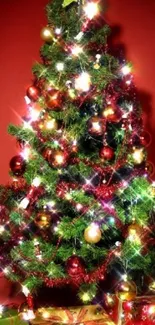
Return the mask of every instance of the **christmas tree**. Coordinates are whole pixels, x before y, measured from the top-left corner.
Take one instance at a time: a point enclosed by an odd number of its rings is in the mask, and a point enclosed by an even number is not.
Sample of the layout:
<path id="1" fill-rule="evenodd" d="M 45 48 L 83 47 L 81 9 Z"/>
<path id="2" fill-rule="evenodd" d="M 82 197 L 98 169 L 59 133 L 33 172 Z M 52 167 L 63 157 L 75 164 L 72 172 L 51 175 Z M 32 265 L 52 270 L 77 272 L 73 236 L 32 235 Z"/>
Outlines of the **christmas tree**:
<path id="1" fill-rule="evenodd" d="M 48 24 L 41 32 L 41 37 L 44 43 L 41 49 L 41 61 L 33 66 L 33 83 L 29 86 L 25 97 L 28 113 L 20 126 L 9 125 L 9 133 L 17 138 L 19 146 L 19 152 L 10 162 L 12 181 L 8 187 L 1 187 L 0 195 L 1 203 L 0 209 L 1 265 L 4 273 L 9 279 L 20 283 L 29 305 L 29 312 L 26 317 L 33 318 L 33 297 L 39 288 L 45 285 L 50 288 L 75 287 L 80 304 L 98 303 L 98 297 L 101 281 L 106 288 L 107 277 L 114 269 L 117 276 L 114 285 L 108 286 L 109 292 L 116 292 L 117 297 L 123 301 L 129 301 L 145 291 L 142 280 L 146 275 L 151 277 L 153 287 L 155 253 L 154 252 L 154 232 L 153 234 L 155 188 L 150 179 L 151 166 L 147 161 L 146 148 L 150 142 L 150 135 L 144 129 L 138 97 L 134 81 L 132 66 L 120 55 L 114 55 L 108 44 L 110 29 L 104 21 L 104 3 L 100 1 L 69 1 L 53 0 L 47 7 Z"/>

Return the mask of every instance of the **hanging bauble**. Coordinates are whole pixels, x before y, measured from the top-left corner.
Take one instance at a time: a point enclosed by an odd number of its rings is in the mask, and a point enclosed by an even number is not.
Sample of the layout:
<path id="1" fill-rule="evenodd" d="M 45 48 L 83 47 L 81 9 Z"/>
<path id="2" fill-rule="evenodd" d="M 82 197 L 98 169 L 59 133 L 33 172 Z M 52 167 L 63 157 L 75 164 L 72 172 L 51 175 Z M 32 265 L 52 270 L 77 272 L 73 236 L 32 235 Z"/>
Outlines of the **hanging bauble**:
<path id="1" fill-rule="evenodd" d="M 102 237 L 102 233 L 98 225 L 94 223 L 93 223 L 85 229 L 84 234 L 84 238 L 87 243 L 94 244 L 98 243 L 101 239 Z"/>
<path id="2" fill-rule="evenodd" d="M 153 163 L 149 161 L 147 161 L 145 165 L 145 169 L 149 176 L 152 177 L 153 176 L 155 171 L 155 167 Z"/>
<path id="3" fill-rule="evenodd" d="M 38 88 L 34 86 L 30 86 L 27 90 L 27 92 L 26 93 L 30 100 L 35 101 L 37 101 L 39 99 L 40 93 L 39 89 Z"/>
<path id="4" fill-rule="evenodd" d="M 104 131 L 104 129 L 103 120 L 99 117 L 93 117 L 89 119 L 88 124 L 88 130 L 91 135 L 95 136 L 99 136 L 103 135 Z"/>
<path id="5" fill-rule="evenodd" d="M 116 290 L 116 294 L 117 298 L 121 300 L 122 301 L 131 301 L 135 299 L 137 295 L 137 289 L 136 284 L 132 281 L 121 281 L 118 285 Z"/>
<path id="6" fill-rule="evenodd" d="M 48 161 L 49 162 L 50 162 L 53 151 L 51 148 L 45 148 L 43 151 L 42 156 L 43 154 L 44 159 Z"/>
<path id="7" fill-rule="evenodd" d="M 48 213 L 44 211 L 39 213 L 36 216 L 34 221 L 38 228 L 43 229 L 49 228 L 50 226 L 51 219 L 51 215 Z"/>
<path id="8" fill-rule="evenodd" d="M 63 95 L 60 91 L 55 89 L 50 89 L 52 90 L 49 90 L 46 96 L 45 101 L 46 104 L 49 109 L 58 111 L 63 109 Z"/>
<path id="9" fill-rule="evenodd" d="M 46 26 L 48 27 L 44 27 L 41 31 L 41 34 L 40 35 L 42 40 L 46 42 L 47 43 L 51 44 L 52 43 L 54 38 L 54 34 L 50 27 Z"/>
<path id="10" fill-rule="evenodd" d="M 133 162 L 135 165 L 139 165 L 142 164 L 145 160 L 145 155 L 144 148 L 140 148 L 134 147 L 132 149 L 132 154 L 131 154 Z"/>
<path id="11" fill-rule="evenodd" d="M 106 147 L 101 148 L 99 154 L 100 158 L 108 161 L 113 159 L 114 157 L 114 151 L 111 147 L 105 146 Z"/>
<path id="12" fill-rule="evenodd" d="M 148 147 L 151 143 L 151 139 L 152 141 L 150 133 L 147 131 L 143 131 L 140 136 L 141 145 L 146 146 L 144 147 Z"/>
<path id="13" fill-rule="evenodd" d="M 15 176 L 19 176 L 23 175 L 23 174 L 25 171 L 26 165 L 25 160 L 21 157 L 23 156 L 18 155 L 16 156 L 15 156 L 11 159 L 10 164 L 10 168 L 12 172 Z"/>
<path id="14" fill-rule="evenodd" d="M 70 257 L 69 257 L 66 263 L 66 267 L 67 273 L 70 275 L 68 276 L 75 277 L 80 277 L 85 275 L 85 267 L 83 259 L 81 257 L 74 255 Z"/>
<path id="15" fill-rule="evenodd" d="M 103 112 L 103 116 L 108 122 L 112 122 L 117 123 L 121 120 L 121 117 L 122 115 L 120 110 L 115 108 L 116 107 L 111 106 L 107 106 L 104 110 Z"/>
<path id="16" fill-rule="evenodd" d="M 49 160 L 49 163 L 52 167 L 57 168 L 61 168 L 67 166 L 68 161 L 69 157 L 69 156 L 68 152 L 64 151 L 60 149 L 61 150 L 53 150 L 53 152 Z"/>

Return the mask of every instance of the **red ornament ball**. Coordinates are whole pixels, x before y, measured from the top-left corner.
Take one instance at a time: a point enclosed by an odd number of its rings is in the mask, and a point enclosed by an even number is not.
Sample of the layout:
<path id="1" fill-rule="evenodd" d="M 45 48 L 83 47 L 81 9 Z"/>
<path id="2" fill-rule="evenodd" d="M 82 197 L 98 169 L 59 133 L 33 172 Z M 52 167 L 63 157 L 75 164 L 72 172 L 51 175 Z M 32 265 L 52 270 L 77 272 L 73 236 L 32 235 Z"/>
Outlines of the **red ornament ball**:
<path id="1" fill-rule="evenodd" d="M 10 164 L 10 168 L 12 172 L 15 176 L 19 176 L 23 175 L 24 171 L 25 173 L 26 164 L 24 159 L 19 155 L 15 156 L 11 159 Z"/>
<path id="2" fill-rule="evenodd" d="M 88 130 L 91 135 L 95 136 L 99 136 L 103 135 L 104 131 L 104 127 L 102 118 L 98 117 L 93 117 L 89 119 L 88 124 Z"/>
<path id="3" fill-rule="evenodd" d="M 62 109 L 63 103 L 63 95 L 60 91 L 55 89 L 50 89 L 52 90 L 49 90 L 46 96 L 45 101 L 46 104 L 49 110 L 50 109 L 57 111 L 60 111 Z"/>
<path id="4" fill-rule="evenodd" d="M 34 86 L 30 86 L 27 90 L 27 93 L 26 93 L 29 98 L 33 101 L 37 101 L 39 97 L 40 93 L 40 92 L 38 88 Z"/>
<path id="5" fill-rule="evenodd" d="M 66 267 L 67 273 L 70 275 L 68 276 L 75 277 L 80 277 L 85 275 L 85 267 L 83 259 L 81 257 L 74 255 L 70 257 L 69 258 L 66 263 Z"/>
<path id="6" fill-rule="evenodd" d="M 100 158 L 105 160 L 109 160 L 108 161 L 113 159 L 114 157 L 114 151 L 111 147 L 105 146 L 106 147 L 101 148 L 99 154 Z"/>
<path id="7" fill-rule="evenodd" d="M 53 150 L 52 155 L 51 153 L 51 156 L 49 152 L 50 157 L 49 157 L 48 161 L 51 166 L 55 168 L 59 168 L 66 167 L 68 162 L 69 156 L 67 152 L 60 149 L 61 150 Z"/>
<path id="8" fill-rule="evenodd" d="M 152 141 L 150 133 L 147 131 L 143 131 L 140 136 L 140 140 L 141 144 L 142 145 L 146 147 L 148 147 L 151 143 L 151 139 Z"/>

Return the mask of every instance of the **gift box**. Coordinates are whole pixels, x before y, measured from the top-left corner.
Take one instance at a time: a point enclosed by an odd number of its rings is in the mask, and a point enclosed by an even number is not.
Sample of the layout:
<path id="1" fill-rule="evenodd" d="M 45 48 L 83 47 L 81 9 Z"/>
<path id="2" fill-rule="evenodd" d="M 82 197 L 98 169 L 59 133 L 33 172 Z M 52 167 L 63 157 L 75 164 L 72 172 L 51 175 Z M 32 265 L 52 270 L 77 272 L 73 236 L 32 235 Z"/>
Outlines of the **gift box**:
<path id="1" fill-rule="evenodd" d="M 114 325 L 113 321 L 110 318 L 106 312 L 98 305 L 93 306 L 91 305 L 92 306 L 78 307 L 73 307 L 65 308 L 61 307 L 47 308 L 41 308 L 37 310 L 35 319 L 31 321 L 31 325 L 38 325 L 69 324 L 74 324 L 97 325 L 95 324 L 102 325 Z"/>
<path id="2" fill-rule="evenodd" d="M 19 314 L 18 316 L 18 311 L 13 309 L 10 309 L 6 311 L 0 315 L 0 325 L 26 325 L 29 323 L 27 322 L 26 322 L 20 319 Z"/>

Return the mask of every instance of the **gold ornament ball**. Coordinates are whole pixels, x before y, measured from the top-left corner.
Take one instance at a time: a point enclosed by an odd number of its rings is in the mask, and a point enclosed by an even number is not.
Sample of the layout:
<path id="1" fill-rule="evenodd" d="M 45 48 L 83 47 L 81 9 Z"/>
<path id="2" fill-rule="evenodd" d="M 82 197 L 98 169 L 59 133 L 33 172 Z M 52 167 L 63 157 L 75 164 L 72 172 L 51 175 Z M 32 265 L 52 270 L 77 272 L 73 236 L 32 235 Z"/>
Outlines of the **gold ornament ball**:
<path id="1" fill-rule="evenodd" d="M 99 226 L 98 226 L 94 224 L 93 224 L 89 226 L 85 229 L 84 234 L 84 238 L 87 243 L 94 244 L 98 243 L 101 239 L 102 238 L 102 234 L 100 229 Z"/>
<path id="2" fill-rule="evenodd" d="M 54 38 L 53 32 L 52 32 L 51 28 L 47 27 L 44 27 L 41 31 L 41 32 L 40 36 L 41 34 L 41 39 L 47 43 L 52 43 Z"/>
<path id="3" fill-rule="evenodd" d="M 51 220 L 51 216 L 48 213 L 44 212 L 40 212 L 42 213 L 38 213 L 35 219 L 35 221 L 34 221 L 38 228 L 43 229 L 49 228 Z"/>
<path id="4" fill-rule="evenodd" d="M 137 289 L 136 284 L 132 281 L 122 281 L 118 284 L 117 288 L 116 293 L 117 298 L 121 300 L 122 301 L 131 301 L 135 299 L 137 295 Z"/>

